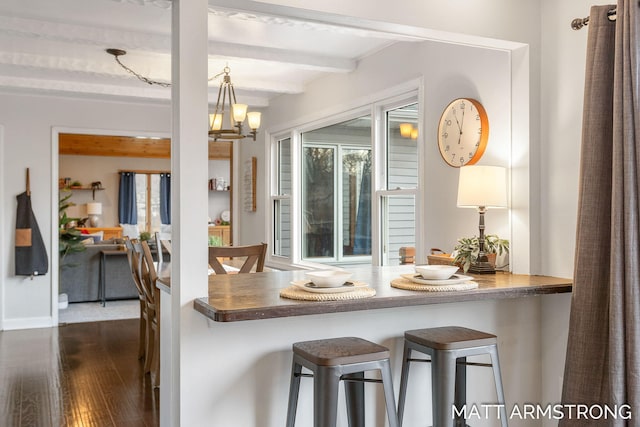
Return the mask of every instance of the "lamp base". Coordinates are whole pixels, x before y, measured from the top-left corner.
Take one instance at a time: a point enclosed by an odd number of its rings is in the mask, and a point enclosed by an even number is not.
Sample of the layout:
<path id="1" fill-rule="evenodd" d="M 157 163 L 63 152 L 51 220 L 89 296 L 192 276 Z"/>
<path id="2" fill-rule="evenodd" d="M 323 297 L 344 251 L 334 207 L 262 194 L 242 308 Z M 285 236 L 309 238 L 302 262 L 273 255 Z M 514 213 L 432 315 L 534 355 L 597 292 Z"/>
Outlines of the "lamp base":
<path id="1" fill-rule="evenodd" d="M 487 261 L 481 261 L 475 263 L 471 265 L 468 271 L 469 273 L 476 274 L 495 274 L 496 272 L 495 268 Z"/>
<path id="2" fill-rule="evenodd" d="M 100 226 L 100 220 L 98 215 L 89 215 L 89 220 L 91 227 L 96 228 Z"/>

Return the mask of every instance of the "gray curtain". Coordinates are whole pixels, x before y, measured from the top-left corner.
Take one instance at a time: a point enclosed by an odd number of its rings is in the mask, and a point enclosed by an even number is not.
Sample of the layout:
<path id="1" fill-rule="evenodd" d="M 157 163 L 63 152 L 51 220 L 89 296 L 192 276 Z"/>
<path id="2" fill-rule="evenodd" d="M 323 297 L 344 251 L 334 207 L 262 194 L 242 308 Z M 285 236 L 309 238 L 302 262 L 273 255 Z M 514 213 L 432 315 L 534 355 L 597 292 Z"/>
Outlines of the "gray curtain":
<path id="1" fill-rule="evenodd" d="M 640 425 L 640 189 L 640 147 L 639 34 L 638 0 L 619 0 L 615 22 L 610 21 L 606 13 L 615 6 L 595 6 L 590 10 L 583 122 L 578 217 L 573 290 L 563 392 L 563 404 L 607 405 L 613 408 L 628 404 L 633 412 L 630 420 L 622 416 L 599 419 L 576 419 L 575 410 L 572 419 L 564 418 L 560 426 L 615 426 Z"/>
<path id="2" fill-rule="evenodd" d="M 160 173 L 160 215 L 162 224 L 171 224 L 171 187 L 170 183 L 171 177 L 170 173 Z"/>
<path id="3" fill-rule="evenodd" d="M 119 222 L 122 224 L 137 224 L 137 210 L 136 187 L 135 172 L 120 172 L 119 197 L 119 205 L 118 209 L 119 217 Z"/>

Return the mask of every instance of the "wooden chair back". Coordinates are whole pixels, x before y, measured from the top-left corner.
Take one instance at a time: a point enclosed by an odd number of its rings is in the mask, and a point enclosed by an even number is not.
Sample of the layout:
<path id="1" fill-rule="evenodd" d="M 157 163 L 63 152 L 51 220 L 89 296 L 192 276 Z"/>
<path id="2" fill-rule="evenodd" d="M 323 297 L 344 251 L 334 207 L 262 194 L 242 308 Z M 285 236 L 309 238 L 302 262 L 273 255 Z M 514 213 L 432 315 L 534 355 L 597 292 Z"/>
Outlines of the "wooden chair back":
<path id="1" fill-rule="evenodd" d="M 227 274 L 227 272 L 218 258 L 239 258 L 246 257 L 245 261 L 240 267 L 239 273 L 250 273 L 255 264 L 255 272 L 263 272 L 267 246 L 266 242 L 261 244 L 241 246 L 229 246 L 209 247 L 209 264 L 213 269 L 216 274 Z"/>
<path id="2" fill-rule="evenodd" d="M 147 301 L 151 304 L 155 305 L 157 301 L 155 296 L 156 294 L 155 289 L 157 278 L 157 274 L 152 254 L 149 246 L 146 241 L 142 241 L 140 244 L 142 252 L 142 258 L 140 271 Z"/>
<path id="3" fill-rule="evenodd" d="M 139 252 L 135 249 L 134 245 L 138 243 L 137 239 L 130 239 L 126 238 L 125 241 L 125 245 L 127 256 L 128 262 L 130 267 L 133 280 L 138 292 L 140 300 L 145 300 L 145 294 L 141 280 L 140 273 L 139 275 L 140 267 L 141 257 Z"/>

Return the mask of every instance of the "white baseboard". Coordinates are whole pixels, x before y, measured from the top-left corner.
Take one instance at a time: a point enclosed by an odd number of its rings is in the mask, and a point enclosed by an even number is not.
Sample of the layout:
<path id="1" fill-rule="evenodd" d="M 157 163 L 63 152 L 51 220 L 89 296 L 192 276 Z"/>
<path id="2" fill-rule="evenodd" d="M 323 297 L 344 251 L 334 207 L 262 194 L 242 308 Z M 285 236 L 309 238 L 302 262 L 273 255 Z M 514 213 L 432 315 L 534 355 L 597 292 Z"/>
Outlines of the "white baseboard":
<path id="1" fill-rule="evenodd" d="M 3 330 L 14 330 L 27 329 L 46 328 L 54 326 L 52 317 L 39 317 L 37 318 L 31 318 L 9 319 L 4 319 L 2 323 Z"/>

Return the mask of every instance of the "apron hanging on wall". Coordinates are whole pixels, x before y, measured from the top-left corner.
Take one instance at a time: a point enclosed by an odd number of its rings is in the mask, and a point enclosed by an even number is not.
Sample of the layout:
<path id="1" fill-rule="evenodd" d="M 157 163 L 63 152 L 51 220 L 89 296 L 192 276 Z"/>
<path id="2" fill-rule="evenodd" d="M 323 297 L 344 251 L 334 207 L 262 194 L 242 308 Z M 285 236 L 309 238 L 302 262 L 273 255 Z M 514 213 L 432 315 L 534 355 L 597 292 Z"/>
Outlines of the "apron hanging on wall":
<path id="1" fill-rule="evenodd" d="M 48 258 L 43 240 L 35 217 L 32 210 L 31 203 L 30 185 L 29 168 L 26 175 L 27 187 L 26 192 L 19 194 L 17 198 L 16 230 L 15 237 L 15 274 L 18 275 L 30 276 L 43 275 L 48 272 Z"/>

